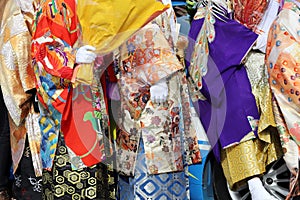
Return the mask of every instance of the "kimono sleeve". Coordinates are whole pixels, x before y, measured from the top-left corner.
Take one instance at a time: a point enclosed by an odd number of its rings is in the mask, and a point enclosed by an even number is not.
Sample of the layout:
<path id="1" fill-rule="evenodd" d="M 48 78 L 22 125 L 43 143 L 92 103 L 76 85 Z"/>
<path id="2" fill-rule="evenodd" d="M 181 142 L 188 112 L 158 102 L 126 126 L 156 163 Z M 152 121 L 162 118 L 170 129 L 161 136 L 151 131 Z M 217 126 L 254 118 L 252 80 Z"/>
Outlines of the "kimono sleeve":
<path id="1" fill-rule="evenodd" d="M 44 69 L 48 73 L 54 76 L 62 79 L 63 83 L 69 83 L 72 78 L 73 73 L 73 69 L 75 65 L 75 57 L 73 54 L 73 48 L 61 39 L 54 36 L 49 31 L 46 35 L 48 34 L 48 36 L 42 36 L 34 40 L 32 46 L 33 58 L 39 67 L 39 69 Z"/>
<path id="2" fill-rule="evenodd" d="M 20 81 L 24 90 L 24 92 L 27 92 L 35 88 L 35 80 L 33 68 L 31 64 L 30 46 L 31 42 L 31 37 L 29 33 L 30 32 L 27 32 L 23 33 L 17 37 L 12 38 L 11 41 L 12 44 L 15 44 L 15 48 L 16 59 Z M 19 45 L 16 44 L 19 43 Z"/>
<path id="3" fill-rule="evenodd" d="M 126 45 L 123 45 L 121 52 L 122 52 L 122 57 L 123 75 L 133 77 L 137 80 L 147 85 L 152 85 L 159 81 L 159 80 L 167 77 L 179 70 L 183 68 L 176 56 L 175 52 L 172 49 L 158 25 L 150 23 L 141 29 L 126 42 Z"/>
<path id="4" fill-rule="evenodd" d="M 0 32 L 2 33 L 0 36 L 0 81 L 6 106 L 7 106 L 10 116 L 16 126 L 20 126 L 24 120 L 28 113 L 30 105 L 30 98 L 32 97 L 31 93 L 26 93 L 35 88 L 35 82 L 34 73 L 31 64 L 30 48 L 31 40 L 31 36 L 25 23 L 24 18 L 17 4 L 13 1 L 8 1 L 4 10 L 2 25 Z"/>

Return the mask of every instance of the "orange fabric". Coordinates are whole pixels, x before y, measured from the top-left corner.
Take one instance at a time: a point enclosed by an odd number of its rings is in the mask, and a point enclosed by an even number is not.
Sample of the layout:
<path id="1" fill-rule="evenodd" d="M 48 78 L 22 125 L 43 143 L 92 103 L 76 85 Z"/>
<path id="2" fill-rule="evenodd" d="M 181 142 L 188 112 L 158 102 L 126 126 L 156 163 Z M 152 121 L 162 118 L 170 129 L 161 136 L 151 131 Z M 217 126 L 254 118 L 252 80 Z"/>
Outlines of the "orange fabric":
<path id="1" fill-rule="evenodd" d="M 235 19 L 250 29 L 254 31 L 255 31 L 257 26 L 261 20 L 265 11 L 267 8 L 268 4 L 267 0 L 242 0 L 244 1 L 237 0 L 233 0 L 234 16 Z"/>
<path id="2" fill-rule="evenodd" d="M 33 29 L 32 56 L 36 63 L 35 68 L 39 98 L 43 104 L 45 109 L 51 114 L 51 120 L 46 120 L 42 125 L 43 137 L 41 152 L 44 169 L 51 169 L 53 164 L 59 132 L 61 131 L 64 137 L 66 145 L 70 151 L 69 156 L 75 167 L 85 167 L 94 165 L 100 162 L 103 158 L 103 144 L 97 134 L 98 128 L 90 90 L 83 91 L 76 97 L 72 97 L 73 91 L 70 82 L 72 78 L 75 65 L 74 45 L 77 41 L 79 35 L 78 22 L 76 14 L 76 7 L 75 0 L 45 0 L 37 12 L 37 17 Z M 54 126 L 50 122 L 52 119 L 56 126 Z M 47 119 L 50 116 L 42 116 Z M 79 90 L 79 87 L 73 90 Z M 60 127 L 60 130 L 55 130 Z"/>
<path id="3" fill-rule="evenodd" d="M 49 31 L 51 31 L 51 34 L 56 37 L 62 39 L 70 45 L 73 46 L 77 39 L 79 35 L 78 24 L 78 19 L 76 13 L 76 6 L 74 0 L 55 0 L 55 5 L 52 5 L 53 0 L 46 0 L 46 2 L 42 4 L 42 10 L 47 12 L 41 16 L 36 23 L 34 27 L 36 29 L 33 37 L 38 38 L 42 36 Z M 72 24 L 65 23 L 63 15 L 55 13 L 67 13 L 66 20 Z M 37 13 L 38 16 L 41 13 Z M 38 22 L 38 26 L 36 25 Z M 66 11 L 65 6 L 67 9 Z"/>

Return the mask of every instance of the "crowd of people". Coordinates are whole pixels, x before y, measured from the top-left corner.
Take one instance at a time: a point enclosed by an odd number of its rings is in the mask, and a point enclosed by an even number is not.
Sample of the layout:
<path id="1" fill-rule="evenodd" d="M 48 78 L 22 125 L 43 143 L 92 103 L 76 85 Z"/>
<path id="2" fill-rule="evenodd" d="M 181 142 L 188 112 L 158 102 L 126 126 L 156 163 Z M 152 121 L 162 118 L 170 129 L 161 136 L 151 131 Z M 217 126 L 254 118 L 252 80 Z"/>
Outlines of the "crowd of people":
<path id="1" fill-rule="evenodd" d="M 299 180 L 300 110 L 300 0 L 208 0 L 188 1 L 186 6 L 173 9 L 171 0 L 145 0 L 141 1 L 121 0 L 108 1 L 92 0 L 0 0 L 0 190 L 0 200 L 17 199 L 121 199 L 175 199 L 182 200 L 191 199 L 188 167 L 202 161 L 196 133 L 204 128 L 212 148 L 213 155 L 221 166 L 230 189 L 234 191 L 247 184 L 253 200 L 270 200 L 277 199 L 264 188 L 261 178 L 268 165 L 282 156 L 291 174 L 289 192 L 285 199 L 294 199 L 300 196 Z M 189 15 L 189 35 L 180 35 L 177 18 L 181 15 Z M 194 107 L 203 128 L 193 120 Z"/>

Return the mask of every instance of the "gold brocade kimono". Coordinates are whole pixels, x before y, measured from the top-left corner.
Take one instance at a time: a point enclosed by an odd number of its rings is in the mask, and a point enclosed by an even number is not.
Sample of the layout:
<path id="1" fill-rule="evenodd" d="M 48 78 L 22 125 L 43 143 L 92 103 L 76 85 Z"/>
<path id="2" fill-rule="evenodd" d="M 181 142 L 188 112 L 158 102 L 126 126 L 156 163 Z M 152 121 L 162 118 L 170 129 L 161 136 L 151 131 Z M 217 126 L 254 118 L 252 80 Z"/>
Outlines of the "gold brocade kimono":
<path id="1" fill-rule="evenodd" d="M 8 0 L 5 6 L 0 9 L 3 10 L 0 33 L 0 84 L 3 92 L 4 100 L 10 116 L 11 146 L 14 172 L 17 169 L 24 150 L 26 135 L 27 134 L 32 155 L 33 164 L 36 176 L 41 176 L 41 163 L 39 154 L 40 144 L 40 131 L 37 119 L 38 119 L 38 114 L 34 112 L 31 103 L 34 97 L 33 97 L 31 92 L 35 88 L 34 73 L 31 64 L 30 48 L 31 42 L 31 26 L 34 13 L 34 7 L 36 6 L 36 2 L 28 1 L 22 1 Z"/>

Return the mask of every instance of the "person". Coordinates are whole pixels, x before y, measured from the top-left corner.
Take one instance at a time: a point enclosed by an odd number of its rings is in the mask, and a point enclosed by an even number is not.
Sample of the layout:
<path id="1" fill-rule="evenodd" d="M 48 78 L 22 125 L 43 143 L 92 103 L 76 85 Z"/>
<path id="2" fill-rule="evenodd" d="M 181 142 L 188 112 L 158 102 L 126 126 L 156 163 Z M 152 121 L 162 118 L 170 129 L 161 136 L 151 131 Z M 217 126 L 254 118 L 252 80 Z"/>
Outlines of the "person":
<path id="1" fill-rule="evenodd" d="M 113 166 L 110 160 L 111 152 L 111 146 L 107 140 L 108 128 L 109 123 L 99 74 L 95 73 L 93 77 L 79 76 L 92 68 L 99 71 L 102 61 L 101 57 L 97 57 L 94 46 L 82 45 L 80 27 L 76 12 L 77 4 L 75 0 L 48 0 L 42 1 L 36 15 L 33 28 L 32 54 L 40 112 L 39 122 L 42 134 L 41 151 L 43 170 L 43 192 L 43 199 L 115 199 L 115 181 L 113 175 Z M 91 85 L 83 84 L 87 82 L 84 78 L 92 79 Z"/>
<path id="2" fill-rule="evenodd" d="M 38 115 L 38 111 L 34 109 L 35 84 L 33 71 L 31 63 L 30 49 L 31 39 L 31 25 L 38 1 L 24 1 L 8 0 L 1 7 L 1 11 L 0 60 L 0 66 L 1 72 L 0 76 L 1 94 L 1 117 L 3 117 L 1 128 L 3 130 L 2 134 L 6 133 L 6 139 L 0 147 L 4 148 L 1 154 L 2 158 L 1 170 L 5 170 L 5 175 L 1 176 L 0 180 L 6 183 L 12 159 L 12 169 L 14 176 L 13 189 L 12 194 L 14 198 L 21 199 L 41 198 L 41 165 L 39 153 L 40 137 L 40 132 L 37 119 Z"/>
<path id="3" fill-rule="evenodd" d="M 190 105 L 186 80 L 183 67 L 177 58 L 174 50 L 176 42 L 174 31 L 171 24 L 175 25 L 174 11 L 171 9 L 161 14 L 152 21 L 140 29 L 123 44 L 119 49 L 114 52 L 114 65 L 119 88 L 120 100 L 120 110 L 115 109 L 114 113 L 121 113 L 114 118 L 118 127 L 116 138 L 116 156 L 117 162 L 116 167 L 119 172 L 118 199 L 134 199 L 145 198 L 157 199 L 161 198 L 172 199 L 189 199 L 189 193 L 187 167 L 188 164 L 200 162 L 201 158 L 196 136 L 196 131 L 191 122 Z M 168 0 L 162 2 L 168 4 Z"/>
<path id="4" fill-rule="evenodd" d="M 0 179 L 0 198 L 1 200 L 5 200 L 9 199 L 10 195 L 10 192 L 11 188 L 9 184 L 9 179 L 10 169 L 12 162 L 11 158 L 10 135 L 8 116 L 8 112 L 4 102 L 1 86 L 0 89 L 0 108 L 1 116 L 0 132 L 1 152 L 4 152 L 1 154 L 1 158 Z M 1 1 L 0 4 L 0 30 L 1 28 L 2 20 L 4 12 L 6 1 Z M 1 62 L 0 65 L 1 67 Z"/>
<path id="5" fill-rule="evenodd" d="M 284 150 L 284 159 L 291 173 L 290 186 L 290 191 L 286 198 L 287 199 L 295 199 L 300 196 L 299 185 L 299 120 L 300 122 L 299 113 L 299 77 L 299 57 L 298 57 L 300 50 L 299 41 L 300 43 L 299 33 L 300 25 L 299 27 L 300 1 L 284 0 L 282 9 L 273 23 L 268 36 L 268 43 L 266 53 L 266 63 L 269 74 L 269 81 L 272 91 L 274 102 L 275 117 L 279 134 L 281 139 L 282 146 Z"/>
<path id="6" fill-rule="evenodd" d="M 1 113 L 0 136 L 0 140 L 1 144 L 0 146 L 2 154 L 1 155 L 0 179 L 0 199 L 3 200 L 8 200 L 10 195 L 11 189 L 9 182 L 10 170 L 11 165 L 10 136 L 9 126 L 7 109 L 4 103 L 2 92 L 1 88 L 0 90 L 0 109 Z"/>
<path id="7" fill-rule="evenodd" d="M 232 18 L 232 7 L 227 6 L 229 1 L 215 0 L 201 3 L 191 25 L 189 36 L 190 40 L 187 57 L 191 86 L 195 92 L 199 92 L 195 104 L 204 127 L 213 148 L 213 152 L 217 160 L 221 165 L 230 189 L 236 190 L 247 183 L 252 199 L 275 199 L 264 187 L 260 178 L 266 170 L 266 166 L 273 161 L 277 160 L 281 154 L 276 145 L 278 141 L 271 100 L 271 96 L 264 66 L 264 55 L 254 51 L 249 52 L 254 46 L 258 36 L 256 31 L 269 4 L 264 1 L 258 4 L 253 1 L 235 1 L 233 13 L 234 18 Z M 256 9 L 255 16 L 248 17 L 251 13 Z"/>

